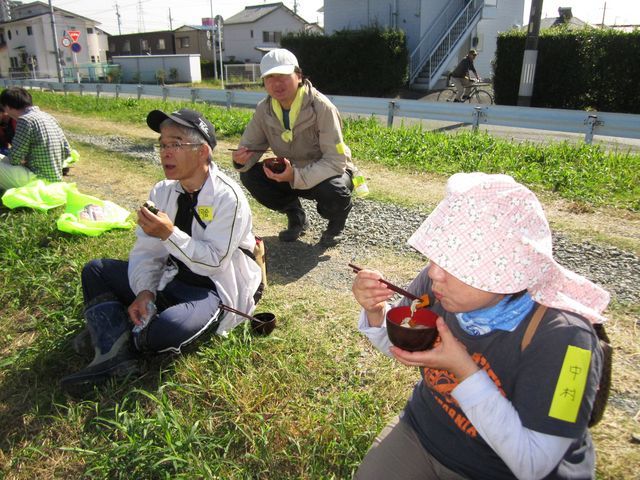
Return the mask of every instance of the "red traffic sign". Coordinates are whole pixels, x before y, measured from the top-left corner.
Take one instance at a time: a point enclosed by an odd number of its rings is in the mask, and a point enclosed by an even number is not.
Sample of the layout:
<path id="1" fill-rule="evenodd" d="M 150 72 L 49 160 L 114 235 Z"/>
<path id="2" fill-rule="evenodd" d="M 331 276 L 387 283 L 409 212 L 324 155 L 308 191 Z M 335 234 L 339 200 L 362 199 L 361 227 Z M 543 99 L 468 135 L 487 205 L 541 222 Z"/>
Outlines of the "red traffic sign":
<path id="1" fill-rule="evenodd" d="M 67 37 L 63 37 L 61 41 L 62 45 L 65 47 L 70 47 L 72 43 L 71 39 Z"/>
<path id="2" fill-rule="evenodd" d="M 81 32 L 77 30 L 70 30 L 66 32 L 68 35 L 74 43 L 78 41 L 79 37 Z"/>

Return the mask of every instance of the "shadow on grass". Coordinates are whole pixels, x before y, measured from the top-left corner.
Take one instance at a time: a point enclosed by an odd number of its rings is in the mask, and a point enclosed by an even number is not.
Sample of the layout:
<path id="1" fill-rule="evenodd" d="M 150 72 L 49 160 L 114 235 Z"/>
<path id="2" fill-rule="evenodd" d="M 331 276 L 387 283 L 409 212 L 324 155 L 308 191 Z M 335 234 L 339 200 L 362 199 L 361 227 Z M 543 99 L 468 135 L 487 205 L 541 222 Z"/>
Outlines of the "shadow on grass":
<path id="1" fill-rule="evenodd" d="M 270 283 L 285 285 L 295 282 L 306 275 L 320 263 L 329 260 L 330 256 L 325 254 L 326 248 L 318 244 L 309 244 L 299 240 L 292 242 L 283 242 L 279 240 L 277 236 L 273 236 L 263 238 L 266 247 L 267 257 L 267 272 Z"/>

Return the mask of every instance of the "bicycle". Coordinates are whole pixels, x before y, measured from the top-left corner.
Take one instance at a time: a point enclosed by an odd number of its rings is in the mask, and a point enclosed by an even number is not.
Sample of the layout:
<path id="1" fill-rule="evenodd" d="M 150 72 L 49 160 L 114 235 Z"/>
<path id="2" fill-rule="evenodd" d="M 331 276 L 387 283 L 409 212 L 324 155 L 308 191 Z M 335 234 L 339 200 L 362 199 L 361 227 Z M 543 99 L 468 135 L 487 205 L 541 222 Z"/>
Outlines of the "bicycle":
<path id="1" fill-rule="evenodd" d="M 475 82 L 470 88 L 471 89 L 468 96 L 463 96 L 461 102 L 468 102 L 472 104 L 481 104 L 486 105 L 493 104 L 494 102 L 493 96 L 487 91 L 481 88 L 491 85 L 487 82 Z M 437 101 L 442 102 L 453 102 L 457 94 L 454 84 L 449 84 L 449 88 L 442 90 L 437 97 Z"/>

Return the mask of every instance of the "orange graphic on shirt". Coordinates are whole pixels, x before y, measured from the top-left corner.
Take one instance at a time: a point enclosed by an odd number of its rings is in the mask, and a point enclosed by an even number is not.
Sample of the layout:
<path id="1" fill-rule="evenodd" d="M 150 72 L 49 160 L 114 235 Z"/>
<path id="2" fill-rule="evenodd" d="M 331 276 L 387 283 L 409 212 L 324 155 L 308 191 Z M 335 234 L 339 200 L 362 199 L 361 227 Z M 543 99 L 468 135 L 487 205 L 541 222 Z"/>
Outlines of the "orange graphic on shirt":
<path id="1" fill-rule="evenodd" d="M 477 432 L 475 428 L 461 410 L 457 402 L 450 393 L 459 383 L 451 373 L 445 370 L 435 369 L 425 367 L 423 370 L 424 386 L 429 389 L 434 398 L 456 425 L 463 431 L 475 439 Z M 478 366 L 486 371 L 503 396 L 506 396 L 500 380 L 491 367 L 487 359 L 481 353 L 476 353 L 471 356 Z"/>

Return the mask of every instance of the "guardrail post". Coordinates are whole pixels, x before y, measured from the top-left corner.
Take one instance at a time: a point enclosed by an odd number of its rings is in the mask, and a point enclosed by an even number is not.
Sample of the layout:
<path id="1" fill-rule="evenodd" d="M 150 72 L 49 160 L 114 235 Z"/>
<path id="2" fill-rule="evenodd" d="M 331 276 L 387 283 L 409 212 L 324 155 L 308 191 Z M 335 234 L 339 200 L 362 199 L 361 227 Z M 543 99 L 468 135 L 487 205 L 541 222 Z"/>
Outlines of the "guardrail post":
<path id="1" fill-rule="evenodd" d="M 387 126 L 390 129 L 393 125 L 394 115 L 396 108 L 396 102 L 394 101 L 390 101 L 388 105 Z"/>
<path id="2" fill-rule="evenodd" d="M 63 92 L 66 97 L 68 94 L 67 87 L 67 83 L 63 83 Z"/>
<path id="3" fill-rule="evenodd" d="M 604 125 L 604 121 L 598 120 L 598 116 L 594 114 L 590 114 L 584 122 L 585 125 L 587 125 L 587 130 L 585 134 L 585 143 L 590 144 L 592 143 L 595 128 L 598 126 Z"/>
<path id="4" fill-rule="evenodd" d="M 100 84 L 96 84 L 96 98 L 99 99 L 101 91 L 102 91 L 102 85 Z"/>
<path id="5" fill-rule="evenodd" d="M 196 102 L 198 96 L 197 89 L 191 89 L 191 102 L 194 103 Z"/>
<path id="6" fill-rule="evenodd" d="M 116 101 L 119 97 L 119 95 L 121 88 L 121 84 L 116 84 L 115 87 L 115 95 Z"/>
<path id="7" fill-rule="evenodd" d="M 80 96 L 83 96 L 84 89 L 84 85 L 82 84 L 77 85 L 79 86 L 79 92 Z"/>
<path id="8" fill-rule="evenodd" d="M 482 121 L 486 119 L 486 113 L 484 108 L 482 107 L 474 107 L 473 116 L 473 124 L 472 129 L 475 133 L 478 130 L 480 121 Z"/>
<path id="9" fill-rule="evenodd" d="M 226 93 L 226 107 L 228 110 L 232 108 L 233 100 L 233 96 L 234 98 L 233 92 L 229 90 L 227 90 Z"/>
<path id="10" fill-rule="evenodd" d="M 140 100 L 143 92 L 143 87 L 140 83 L 137 87 L 137 99 Z"/>
<path id="11" fill-rule="evenodd" d="M 169 90 L 168 87 L 164 86 L 163 85 L 162 92 L 163 98 L 163 102 L 166 102 L 169 94 Z"/>

